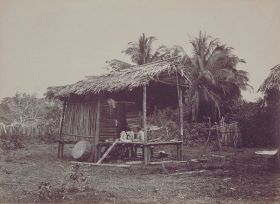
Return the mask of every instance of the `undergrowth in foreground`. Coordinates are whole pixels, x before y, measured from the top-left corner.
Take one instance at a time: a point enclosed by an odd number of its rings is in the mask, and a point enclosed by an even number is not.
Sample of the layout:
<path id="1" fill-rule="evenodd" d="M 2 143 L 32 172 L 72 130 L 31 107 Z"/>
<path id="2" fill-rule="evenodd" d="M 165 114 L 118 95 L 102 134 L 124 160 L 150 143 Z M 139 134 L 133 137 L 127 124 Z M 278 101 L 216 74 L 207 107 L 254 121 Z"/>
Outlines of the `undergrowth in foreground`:
<path id="1" fill-rule="evenodd" d="M 59 185 L 54 185 L 51 183 L 46 181 L 42 182 L 38 185 L 38 190 L 31 193 L 33 194 L 35 198 L 34 202 L 59 202 L 65 200 L 69 200 L 68 194 L 70 193 L 74 193 L 86 191 L 88 189 L 88 185 L 89 175 L 83 170 L 79 164 L 74 164 L 76 165 L 72 165 L 67 169 L 65 169 L 62 165 L 60 166 L 62 170 L 64 175 Z"/>

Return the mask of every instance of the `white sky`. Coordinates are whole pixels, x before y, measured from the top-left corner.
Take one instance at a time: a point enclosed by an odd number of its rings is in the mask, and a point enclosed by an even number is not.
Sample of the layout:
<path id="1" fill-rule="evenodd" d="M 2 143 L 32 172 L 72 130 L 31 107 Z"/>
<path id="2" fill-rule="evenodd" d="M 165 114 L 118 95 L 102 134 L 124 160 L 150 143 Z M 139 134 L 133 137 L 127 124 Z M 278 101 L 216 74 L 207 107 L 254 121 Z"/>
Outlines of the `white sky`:
<path id="1" fill-rule="evenodd" d="M 235 52 L 239 57 L 243 58 L 248 62 L 241 67 L 250 73 L 250 82 L 256 91 L 268 74 L 271 67 L 280 63 L 280 45 L 279 41 L 280 33 L 280 0 L 196 0 L 192 1 L 180 0 L 120 0 L 116 1 L 110 0 L 46 0 L 42 1 L 34 0 L 0 0 L 0 98 L 14 95 L 17 91 L 32 93 L 37 92 L 40 97 L 48 86 L 64 85 L 78 81 L 89 75 L 97 75 L 104 72 L 105 61 L 116 58 L 130 62 L 128 58 L 121 53 L 129 41 L 136 41 L 142 32 L 158 37 L 154 47 L 164 44 L 168 46 L 181 45 L 190 53 L 190 37 L 197 36 L 200 30 L 205 31 L 214 37 L 218 37 L 224 43 L 235 48 Z M 250 101 L 257 97 L 257 93 L 244 93 L 244 97 Z"/>

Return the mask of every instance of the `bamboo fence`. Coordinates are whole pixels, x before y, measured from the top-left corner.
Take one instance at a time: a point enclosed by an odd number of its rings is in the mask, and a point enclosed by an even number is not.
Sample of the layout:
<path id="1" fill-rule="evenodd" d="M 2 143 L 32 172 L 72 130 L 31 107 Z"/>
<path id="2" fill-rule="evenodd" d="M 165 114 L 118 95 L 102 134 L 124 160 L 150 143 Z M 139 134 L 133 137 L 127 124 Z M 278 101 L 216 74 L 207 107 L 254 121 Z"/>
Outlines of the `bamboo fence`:
<path id="1" fill-rule="evenodd" d="M 17 125 L 7 125 L 1 124 L 0 127 L 0 137 L 12 136 L 19 135 L 25 137 L 35 137 L 44 136 L 48 135 L 57 134 L 57 130 L 56 132 L 53 127 L 44 126 L 32 125 L 27 126 Z"/>
<path id="2" fill-rule="evenodd" d="M 241 135 L 240 130 L 238 126 L 238 123 L 236 122 L 230 124 L 226 124 L 224 118 L 222 118 L 218 127 L 218 132 L 220 140 L 221 143 L 225 146 L 231 146 L 236 147 L 240 141 L 241 139 Z"/>

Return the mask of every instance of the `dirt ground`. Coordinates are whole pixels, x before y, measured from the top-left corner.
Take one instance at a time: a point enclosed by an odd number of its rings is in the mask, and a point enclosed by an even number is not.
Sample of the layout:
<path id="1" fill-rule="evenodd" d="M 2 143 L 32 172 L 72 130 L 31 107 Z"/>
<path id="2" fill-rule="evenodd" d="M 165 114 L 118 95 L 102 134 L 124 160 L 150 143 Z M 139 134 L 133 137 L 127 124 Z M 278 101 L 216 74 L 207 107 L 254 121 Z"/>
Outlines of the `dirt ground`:
<path id="1" fill-rule="evenodd" d="M 220 153 L 208 150 L 205 156 L 201 157 L 201 147 L 184 147 L 184 159 L 188 161 L 187 163 L 175 164 L 155 165 L 146 167 L 142 165 L 135 165 L 129 168 L 86 166 L 80 167 L 88 176 L 88 185 L 87 189 L 73 192 L 66 192 L 60 202 L 113 203 L 147 203 L 151 204 L 158 203 L 229 203 L 278 203 L 280 199 L 280 174 L 269 167 L 267 159 L 259 157 L 254 154 L 255 149 L 237 149 L 225 148 Z M 46 202 L 46 200 L 38 199 L 38 189 L 41 182 L 47 182 L 54 187 L 60 186 L 65 176 L 65 169 L 69 169 L 71 165 L 69 160 L 70 154 L 70 148 L 66 149 L 66 157 L 63 161 L 56 158 L 57 148 L 57 144 L 30 144 L 19 150 L 6 152 L 1 152 L 0 173 L 0 202 Z M 197 161 L 192 159 L 202 159 Z"/>

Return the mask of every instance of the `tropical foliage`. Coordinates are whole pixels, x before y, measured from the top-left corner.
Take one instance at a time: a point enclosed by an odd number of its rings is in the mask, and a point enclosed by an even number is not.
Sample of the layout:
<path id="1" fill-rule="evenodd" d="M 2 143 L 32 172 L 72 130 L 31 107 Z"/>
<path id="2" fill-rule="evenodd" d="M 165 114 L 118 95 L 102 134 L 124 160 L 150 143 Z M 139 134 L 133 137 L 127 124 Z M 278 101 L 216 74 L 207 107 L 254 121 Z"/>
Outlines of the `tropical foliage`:
<path id="1" fill-rule="evenodd" d="M 265 79 L 264 83 L 260 86 L 259 91 L 263 92 L 264 94 L 264 98 L 266 106 L 266 108 L 270 114 L 270 115 L 272 126 L 271 130 L 273 130 L 274 137 L 277 138 L 277 142 L 279 145 L 280 141 L 280 131 L 279 127 L 280 117 L 280 65 L 277 65 L 272 68 L 271 69 L 269 76 Z"/>
<path id="2" fill-rule="evenodd" d="M 148 37 L 144 34 L 139 38 L 138 42 L 132 42 L 128 43 L 128 48 L 122 52 L 130 56 L 133 63 L 140 65 L 154 61 L 176 57 L 180 57 L 180 63 L 183 68 L 188 70 L 192 83 L 190 89 L 186 90 L 185 96 L 191 106 L 192 121 L 201 121 L 205 116 L 217 119 L 226 112 L 230 111 L 230 106 L 241 98 L 241 91 L 246 89 L 251 86 L 248 83 L 248 72 L 236 68 L 239 63 L 245 63 L 245 61 L 233 53 L 233 48 L 221 43 L 218 39 L 213 38 L 205 33 L 200 32 L 198 37 L 193 38 L 190 42 L 192 48 L 192 52 L 189 56 L 182 46 L 176 46 L 169 48 L 165 46 L 160 46 L 153 53 L 152 44 L 156 38 L 152 36 Z M 118 60 L 113 60 L 108 63 L 116 71 L 129 67 L 129 64 Z"/>
<path id="3" fill-rule="evenodd" d="M 40 137 L 45 141 L 50 141 L 54 139 L 58 131 L 60 114 L 57 114 L 61 111 L 60 103 L 54 102 L 50 102 L 43 98 L 38 98 L 34 95 L 30 95 L 25 93 L 18 93 L 14 95 L 16 96 L 3 98 L 0 104 L 0 137 L 6 137 L 12 139 L 15 137 L 24 137 L 25 133 Z M 38 133 L 44 135 L 33 135 Z M 37 130 L 39 131 L 32 131 Z"/>
<path id="4" fill-rule="evenodd" d="M 248 147 L 272 146 L 276 145 L 277 139 L 275 136 L 275 120 L 271 111 L 269 108 L 263 106 L 264 102 L 262 97 L 255 102 L 247 102 L 242 100 L 238 103 L 232 104 L 231 109 L 231 113 L 225 116 L 229 122 L 234 121 L 238 122 L 241 133 L 242 141 L 242 145 Z"/>

